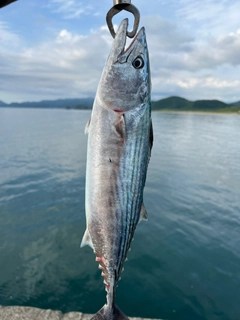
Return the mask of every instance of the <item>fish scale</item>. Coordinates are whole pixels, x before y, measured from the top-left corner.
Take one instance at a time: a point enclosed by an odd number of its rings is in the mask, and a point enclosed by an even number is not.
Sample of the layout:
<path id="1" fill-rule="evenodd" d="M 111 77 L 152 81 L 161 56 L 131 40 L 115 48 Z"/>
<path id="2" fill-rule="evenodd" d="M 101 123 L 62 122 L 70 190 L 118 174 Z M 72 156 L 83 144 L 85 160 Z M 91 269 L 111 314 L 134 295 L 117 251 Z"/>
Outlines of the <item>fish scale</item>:
<path id="1" fill-rule="evenodd" d="M 99 84 L 93 107 L 92 113 L 85 130 L 88 134 L 87 170 L 86 175 L 86 215 L 87 225 L 81 246 L 89 245 L 96 255 L 96 259 L 102 272 L 107 293 L 107 304 L 91 319 L 118 320 L 128 319 L 115 304 L 115 297 L 116 289 L 136 227 L 139 221 L 146 218 L 146 212 L 143 202 L 143 192 L 145 184 L 147 169 L 151 151 L 153 135 L 152 131 L 150 97 L 151 88 L 148 52 L 144 27 L 140 30 L 129 47 L 125 50 L 128 22 L 126 18 L 121 24 L 116 34 L 109 57 L 104 68 Z"/>

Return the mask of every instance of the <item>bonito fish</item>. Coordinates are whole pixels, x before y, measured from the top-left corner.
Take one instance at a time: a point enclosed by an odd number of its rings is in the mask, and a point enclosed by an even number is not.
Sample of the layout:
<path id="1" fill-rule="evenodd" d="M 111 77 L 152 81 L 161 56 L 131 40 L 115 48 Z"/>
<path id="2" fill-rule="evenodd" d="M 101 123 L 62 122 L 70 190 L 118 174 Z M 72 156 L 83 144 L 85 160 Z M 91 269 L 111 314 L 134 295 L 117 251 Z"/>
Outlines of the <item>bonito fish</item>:
<path id="1" fill-rule="evenodd" d="M 88 245 L 93 249 L 103 277 L 107 294 L 107 303 L 92 319 L 104 319 L 109 320 L 118 319 L 128 319 L 116 306 L 114 302 L 116 288 L 120 275 L 136 226 L 141 219 L 147 219 L 147 214 L 143 202 L 143 192 L 153 139 L 151 116 L 150 95 L 151 88 L 148 52 L 144 27 L 140 30 L 128 48 L 125 51 L 128 23 L 126 18 L 121 24 L 116 34 L 109 57 L 107 61 L 100 80 L 91 116 L 86 128 L 89 135 L 88 142 L 86 184 L 86 214 L 87 226 L 81 246 Z"/>

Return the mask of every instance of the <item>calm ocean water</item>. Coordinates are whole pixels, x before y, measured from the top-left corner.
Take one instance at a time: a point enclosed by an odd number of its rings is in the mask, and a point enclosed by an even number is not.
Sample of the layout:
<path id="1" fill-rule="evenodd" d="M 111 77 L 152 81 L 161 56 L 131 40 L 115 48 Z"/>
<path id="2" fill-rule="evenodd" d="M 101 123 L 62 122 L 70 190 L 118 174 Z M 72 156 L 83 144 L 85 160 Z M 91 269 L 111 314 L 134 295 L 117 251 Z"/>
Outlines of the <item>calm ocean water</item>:
<path id="1" fill-rule="evenodd" d="M 138 225 L 125 268 L 117 292 L 117 304 L 128 316 L 184 320 L 240 320 L 240 115 L 217 115 L 162 113 L 153 113 L 155 139 L 145 192 L 145 205 L 148 211 L 149 220 Z M 105 302 L 105 291 L 93 252 L 90 248 L 78 248 L 85 228 L 84 197 L 86 147 L 87 137 L 82 133 L 90 114 L 86 111 L 7 109 L 0 108 L 0 305 L 22 305 L 90 313 L 95 313 Z"/>

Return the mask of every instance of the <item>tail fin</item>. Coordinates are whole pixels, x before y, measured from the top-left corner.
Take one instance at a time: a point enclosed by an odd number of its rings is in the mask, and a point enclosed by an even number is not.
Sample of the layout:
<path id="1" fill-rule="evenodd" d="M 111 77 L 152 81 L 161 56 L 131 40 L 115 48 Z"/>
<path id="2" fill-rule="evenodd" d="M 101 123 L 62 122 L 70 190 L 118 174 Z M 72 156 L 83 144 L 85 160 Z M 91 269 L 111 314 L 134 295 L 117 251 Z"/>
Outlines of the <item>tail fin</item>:
<path id="1" fill-rule="evenodd" d="M 106 305 L 96 313 L 91 319 L 92 320 L 129 320 L 129 318 L 125 315 L 123 313 L 115 304 L 111 310 L 110 312 L 108 307 L 107 309 L 106 307 L 108 306 Z"/>

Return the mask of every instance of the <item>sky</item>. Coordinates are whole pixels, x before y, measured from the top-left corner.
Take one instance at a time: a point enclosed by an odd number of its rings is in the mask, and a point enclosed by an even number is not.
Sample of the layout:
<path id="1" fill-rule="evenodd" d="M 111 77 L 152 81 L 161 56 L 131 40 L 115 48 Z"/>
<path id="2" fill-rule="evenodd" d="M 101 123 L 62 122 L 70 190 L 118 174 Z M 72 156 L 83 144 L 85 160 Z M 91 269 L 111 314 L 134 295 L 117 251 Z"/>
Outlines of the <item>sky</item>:
<path id="1" fill-rule="evenodd" d="M 107 28 L 105 20 L 106 14 L 113 4 L 112 0 L 20 0 L 0 9 L 0 100 L 7 103 L 14 102 L 49 100 L 69 98 L 94 97 L 101 74 L 113 40 Z M 152 100 L 162 99 L 171 96 L 180 96 L 193 101 L 201 99 L 218 99 L 228 103 L 240 101 L 240 0 L 132 0 L 132 4 L 138 8 L 141 14 L 140 26 L 145 26 L 149 50 L 152 79 Z M 119 15 L 115 16 L 113 22 L 117 26 L 123 18 L 129 17 L 131 27 L 133 22 L 132 15 L 123 10 Z"/>

